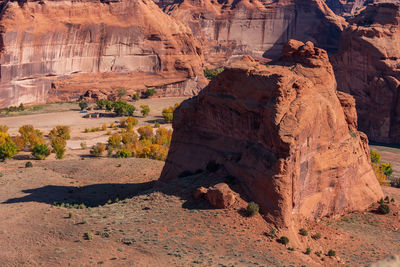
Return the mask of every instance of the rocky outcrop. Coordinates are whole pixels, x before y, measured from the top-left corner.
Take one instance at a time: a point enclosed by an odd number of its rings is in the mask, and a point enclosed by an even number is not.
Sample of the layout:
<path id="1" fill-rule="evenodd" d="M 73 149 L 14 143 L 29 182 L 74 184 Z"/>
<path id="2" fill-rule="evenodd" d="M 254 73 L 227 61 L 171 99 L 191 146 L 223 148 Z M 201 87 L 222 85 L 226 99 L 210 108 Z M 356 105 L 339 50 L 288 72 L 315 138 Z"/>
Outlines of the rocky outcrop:
<path id="1" fill-rule="evenodd" d="M 338 90 L 352 94 L 356 101 L 360 130 L 366 133 L 371 140 L 379 142 L 400 144 L 400 97 L 399 93 L 400 87 L 400 5 L 392 3 L 382 3 L 368 6 L 360 15 L 350 20 L 350 26 L 343 32 L 340 45 L 339 53 L 331 58 L 338 84 Z"/>
<path id="2" fill-rule="evenodd" d="M 358 12 L 367 5 L 375 1 L 373 0 L 325 0 L 326 3 L 330 9 L 338 15 L 343 16 L 350 16 L 355 14 Z"/>
<path id="3" fill-rule="evenodd" d="M 322 47 L 330 51 L 336 51 L 340 34 L 345 23 L 344 19 L 337 16 L 330 10 L 322 0 L 273 0 L 262 1 L 256 0 L 228 1 L 196 0 L 183 0 L 166 8 L 167 13 L 187 23 L 192 30 L 195 37 L 202 42 L 207 63 L 217 66 L 225 65 L 228 59 L 243 55 L 250 55 L 258 59 L 279 57 L 283 45 L 291 38 L 306 41 L 312 41 L 318 43 Z"/>
<path id="4" fill-rule="evenodd" d="M 180 173 L 206 167 L 209 162 L 217 162 L 220 167 L 218 175 L 232 175 L 248 197 L 258 203 L 266 218 L 279 226 L 289 226 L 300 218 L 316 219 L 326 216 L 333 216 L 356 210 L 362 210 L 383 196 L 382 192 L 370 164 L 368 144 L 366 137 L 355 129 L 356 117 L 352 98 L 343 93 L 337 93 L 335 77 L 326 52 L 313 46 L 311 42 L 305 44 L 292 40 L 284 48 L 281 60 L 273 64 L 261 65 L 249 56 L 232 64 L 195 97 L 182 103 L 175 112 L 173 124 L 174 131 L 170 151 L 160 179 L 166 181 L 177 178 Z"/>
<path id="5" fill-rule="evenodd" d="M 82 1 L 3 1 L 2 5 L 0 25 L 1 29 L 1 57 L 0 106 L 16 105 L 20 103 L 30 103 L 47 102 L 50 93 L 50 101 L 65 101 L 82 93 L 89 89 L 109 89 L 124 88 L 128 90 L 140 90 L 149 87 L 159 88 L 161 95 L 196 94 L 203 84 L 199 84 L 199 76 L 202 76 L 202 54 L 201 49 L 188 27 L 165 14 L 151 0 L 125 0 L 107 1 L 85 0 Z"/>

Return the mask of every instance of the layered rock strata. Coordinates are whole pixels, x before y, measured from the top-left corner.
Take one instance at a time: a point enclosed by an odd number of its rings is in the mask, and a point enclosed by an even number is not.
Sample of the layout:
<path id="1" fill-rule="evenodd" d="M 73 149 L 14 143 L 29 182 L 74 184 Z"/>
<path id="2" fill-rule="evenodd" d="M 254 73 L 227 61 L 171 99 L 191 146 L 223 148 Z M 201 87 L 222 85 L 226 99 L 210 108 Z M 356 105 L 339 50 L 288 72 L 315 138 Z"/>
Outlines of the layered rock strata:
<path id="1" fill-rule="evenodd" d="M 77 94 L 88 89 L 95 89 L 99 83 L 104 87 L 124 88 L 128 90 L 141 89 L 157 84 L 161 89 L 163 85 L 171 87 L 178 86 L 171 92 L 175 95 L 185 92 L 189 94 L 197 93 L 200 88 L 198 77 L 202 75 L 202 54 L 201 49 L 188 27 L 165 14 L 151 0 L 136 0 L 104 1 L 87 0 L 81 1 L 2 1 L 0 26 L 1 54 L 0 62 L 1 68 L 0 94 L 2 107 L 22 103 L 47 102 L 49 90 L 55 100 L 68 98 L 69 94 Z M 72 84 L 71 88 L 59 87 L 58 78 L 65 80 L 63 84 Z M 95 75 L 100 73 L 107 74 L 99 81 Z M 145 86 L 139 87 L 136 80 Z M 166 80 L 166 85 L 161 81 Z"/>
<path id="2" fill-rule="evenodd" d="M 342 35 L 338 54 L 331 57 L 338 84 L 338 89 L 351 94 L 355 98 L 359 120 L 359 128 L 366 133 L 371 140 L 379 142 L 400 144 L 400 27 L 400 4 L 390 3 L 382 3 L 368 6 L 361 14 L 350 20 L 350 26 L 346 28 Z"/>
<path id="3" fill-rule="evenodd" d="M 290 226 L 296 221 L 304 218 L 315 219 L 366 209 L 370 204 L 383 196 L 379 185 L 370 164 L 368 141 L 366 136 L 357 130 L 357 118 L 352 97 L 344 93 L 337 93 L 334 74 L 325 51 L 314 47 L 310 41 L 306 44 L 292 40 L 283 49 L 283 54 L 279 62 L 268 65 L 261 65 L 248 56 L 232 64 L 195 97 L 182 103 L 180 107 L 175 111 L 173 125 L 174 130 L 170 151 L 160 179 L 165 182 L 177 178 L 182 172 L 203 169 L 211 162 L 215 161 L 220 167 L 218 175 L 227 175 L 235 177 L 246 196 L 259 204 L 267 219 L 279 226 Z"/>

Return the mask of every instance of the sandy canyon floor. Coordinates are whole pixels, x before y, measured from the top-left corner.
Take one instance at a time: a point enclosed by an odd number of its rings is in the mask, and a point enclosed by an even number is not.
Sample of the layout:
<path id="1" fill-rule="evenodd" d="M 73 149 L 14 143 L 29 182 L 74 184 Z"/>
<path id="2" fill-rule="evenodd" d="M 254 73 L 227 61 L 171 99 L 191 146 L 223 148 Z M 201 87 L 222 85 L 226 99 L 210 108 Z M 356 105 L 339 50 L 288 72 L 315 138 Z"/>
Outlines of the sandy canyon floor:
<path id="1" fill-rule="evenodd" d="M 358 266 L 370 263 L 392 254 L 400 254 L 400 189 L 384 187 L 384 193 L 395 202 L 390 202 L 391 212 L 387 215 L 376 214 L 377 203 L 367 211 L 360 213 L 354 213 L 338 219 L 325 219 L 319 222 L 310 222 L 304 226 L 309 232 L 308 236 L 299 236 L 304 248 L 289 243 L 286 247 L 267 236 L 271 226 L 259 215 L 250 218 L 243 215 L 242 210 L 247 204 L 240 198 L 234 207 L 224 210 L 213 209 L 204 200 L 194 200 L 191 195 L 194 189 L 213 176 L 205 173 L 179 179 L 169 185 L 156 182 L 165 162 L 134 158 L 124 159 L 88 157 L 88 149 L 80 149 L 80 142 L 86 142 L 88 147 L 97 142 L 105 142 L 108 137 L 104 131 L 84 134 L 84 129 L 114 122 L 117 118 L 84 119 L 79 111 L 67 109 L 59 112 L 0 118 L 0 124 L 8 124 L 13 135 L 22 124 L 31 124 L 46 133 L 56 125 L 70 125 L 72 130 L 65 159 L 56 161 L 53 155 L 42 162 L 28 159 L 28 153 L 0 165 L 0 266 L 249 266 Z M 139 125 L 154 124 L 155 120 L 161 120 L 161 109 L 184 100 L 175 98 L 143 100 L 135 105 L 148 104 L 152 110 L 147 118 L 139 118 Z M 388 154 L 382 153 L 382 160 L 391 162 L 398 173 L 400 164 L 399 151 L 391 148 Z M 70 204 L 84 204 L 81 209 L 61 207 Z M 324 255 L 331 249 L 336 251 L 335 258 Z M 321 233 L 321 239 L 313 240 L 311 234 Z M 25 168 L 25 164 L 29 160 L 34 164 L 32 168 Z M 310 255 L 306 255 L 304 247 L 312 248 Z"/>

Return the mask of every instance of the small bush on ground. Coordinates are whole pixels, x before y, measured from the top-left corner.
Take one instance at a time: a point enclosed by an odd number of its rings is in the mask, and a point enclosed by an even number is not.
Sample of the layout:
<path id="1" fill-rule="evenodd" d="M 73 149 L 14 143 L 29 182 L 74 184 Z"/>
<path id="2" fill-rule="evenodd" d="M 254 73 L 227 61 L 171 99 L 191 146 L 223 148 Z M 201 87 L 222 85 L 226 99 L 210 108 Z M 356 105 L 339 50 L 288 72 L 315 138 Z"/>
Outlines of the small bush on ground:
<path id="1" fill-rule="evenodd" d="M 89 105 L 88 102 L 84 101 L 80 101 L 82 102 L 79 102 L 79 106 L 82 111 L 87 109 Z"/>
<path id="2" fill-rule="evenodd" d="M 64 158 L 64 155 L 66 151 L 66 140 L 60 137 L 56 137 L 51 139 L 51 145 L 53 149 L 52 153 L 56 153 L 56 157 L 57 159 L 61 159 Z"/>
<path id="3" fill-rule="evenodd" d="M 305 252 L 306 255 L 310 255 L 311 253 L 311 248 L 307 247 L 306 251 Z"/>
<path id="4" fill-rule="evenodd" d="M 311 236 L 311 238 L 315 240 L 317 240 L 321 238 L 321 234 L 319 233 L 317 233 Z"/>
<path id="5" fill-rule="evenodd" d="M 384 175 L 388 178 L 392 175 L 393 171 L 392 165 L 389 163 L 384 163 L 380 165 L 380 169 L 381 168 Z"/>
<path id="6" fill-rule="evenodd" d="M 165 128 L 158 128 L 156 131 L 155 139 L 155 143 L 159 145 L 163 145 L 170 146 L 171 141 L 172 137 L 172 130 L 169 130 Z"/>
<path id="7" fill-rule="evenodd" d="M 374 163 L 378 164 L 380 162 L 381 156 L 377 151 L 373 150 L 370 151 L 371 158 L 371 162 Z"/>
<path id="8" fill-rule="evenodd" d="M 33 148 L 32 149 L 32 154 L 35 158 L 39 160 L 43 160 L 50 155 L 50 151 L 47 145 L 48 144 L 35 144 Z"/>
<path id="9" fill-rule="evenodd" d="M 258 204 L 254 202 L 250 202 L 247 207 L 247 213 L 249 217 L 255 216 L 255 215 L 259 213 L 259 206 Z"/>
<path id="10" fill-rule="evenodd" d="M 121 146 L 121 137 L 118 135 L 114 135 L 110 137 L 109 137 L 108 141 L 108 145 L 113 148 L 120 148 Z"/>
<path id="11" fill-rule="evenodd" d="M 135 101 L 141 100 L 140 99 L 140 94 L 141 93 L 137 92 L 132 96 L 132 100 Z"/>
<path id="12" fill-rule="evenodd" d="M 114 112 L 118 115 L 116 116 L 132 116 L 136 109 L 133 105 L 128 104 L 127 102 L 122 100 L 117 100 L 119 101 L 114 102 L 113 107 Z"/>
<path id="13" fill-rule="evenodd" d="M 119 88 L 117 91 L 117 95 L 119 99 L 120 99 L 128 94 L 128 91 L 127 90 L 123 88 Z"/>
<path id="14" fill-rule="evenodd" d="M 289 239 L 285 236 L 283 236 L 277 240 L 279 243 L 286 245 L 289 243 Z"/>
<path id="15" fill-rule="evenodd" d="M 384 204 L 380 204 L 378 208 L 378 212 L 382 214 L 388 214 L 390 211 L 390 207 L 388 205 Z"/>
<path id="16" fill-rule="evenodd" d="M 17 145 L 13 142 L 11 137 L 7 133 L 1 132 L 0 133 L 0 159 L 1 161 L 5 161 L 6 159 L 10 159 L 15 155 L 17 154 Z"/>
<path id="17" fill-rule="evenodd" d="M 150 109 L 148 105 L 141 105 L 140 107 L 141 109 L 141 113 L 143 117 L 145 117 L 149 115 L 150 111 Z"/>
<path id="18" fill-rule="evenodd" d="M 176 108 L 179 107 L 180 103 L 176 103 L 175 105 L 167 108 L 164 108 L 162 111 L 162 115 L 164 119 L 165 123 L 172 123 L 173 119 L 173 114 Z"/>
<path id="19" fill-rule="evenodd" d="M 148 88 L 144 93 L 145 98 L 148 98 L 156 94 L 158 92 L 154 89 L 156 88 Z"/>
<path id="20" fill-rule="evenodd" d="M 96 143 L 98 144 L 94 145 L 90 151 L 90 154 L 97 157 L 101 156 L 106 149 L 106 146 L 105 145 L 101 143 Z"/>
<path id="21" fill-rule="evenodd" d="M 156 121 L 154 125 L 154 128 L 159 128 L 160 126 L 160 124 Z"/>
<path id="22" fill-rule="evenodd" d="M 132 152 L 130 150 L 126 149 L 121 149 L 117 151 L 117 157 L 121 158 L 125 158 L 132 157 Z"/>
<path id="23" fill-rule="evenodd" d="M 333 257 L 336 256 L 336 252 L 334 250 L 330 249 L 327 254 L 329 257 Z"/>
<path id="24" fill-rule="evenodd" d="M 63 139 L 65 140 L 69 140 L 70 138 L 70 127 L 68 126 L 63 126 L 59 125 L 52 129 L 49 134 L 50 138 L 54 138 L 58 137 Z"/>
<path id="25" fill-rule="evenodd" d="M 308 236 L 308 231 L 306 229 L 302 228 L 299 230 L 299 234 L 303 236 Z"/>
<path id="26" fill-rule="evenodd" d="M 32 162 L 29 161 L 25 163 L 25 168 L 29 168 L 33 167 L 33 166 Z"/>
<path id="27" fill-rule="evenodd" d="M 137 129 L 137 130 L 140 136 L 140 140 L 147 139 L 147 140 L 151 140 L 153 137 L 154 136 L 153 129 L 151 126 L 143 126 Z"/>

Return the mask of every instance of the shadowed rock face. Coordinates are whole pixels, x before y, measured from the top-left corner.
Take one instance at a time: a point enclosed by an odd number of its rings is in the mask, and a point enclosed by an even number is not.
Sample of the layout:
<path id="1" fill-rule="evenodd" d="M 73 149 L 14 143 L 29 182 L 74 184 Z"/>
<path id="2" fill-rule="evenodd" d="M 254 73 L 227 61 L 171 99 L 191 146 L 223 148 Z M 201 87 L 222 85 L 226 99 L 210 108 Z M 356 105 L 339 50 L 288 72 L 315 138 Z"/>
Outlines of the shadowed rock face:
<path id="1" fill-rule="evenodd" d="M 268 219 L 280 226 L 290 226 L 295 221 L 302 218 L 315 219 L 367 208 L 371 203 L 382 197 L 382 192 L 370 165 L 368 141 L 364 134 L 356 130 L 357 118 L 352 97 L 344 93 L 336 93 L 336 83 L 327 54 L 324 50 L 317 48 L 310 42 L 305 44 L 292 40 L 283 49 L 283 55 L 279 62 L 267 66 L 259 64 L 249 57 L 234 63 L 228 68 L 195 97 L 182 103 L 175 113 L 173 123 L 174 131 L 170 151 L 160 179 L 166 181 L 177 178 L 182 171 L 204 169 L 208 162 L 214 160 L 223 166 L 218 175 L 228 175 L 236 177 L 247 196 L 257 202 Z"/>
<path id="2" fill-rule="evenodd" d="M 88 84 L 96 84 L 98 77 L 85 74 L 108 73 L 108 77 L 102 77 L 102 84 L 129 89 L 142 89 L 155 84 L 161 88 L 164 84 L 160 80 L 166 79 L 172 94 L 194 94 L 202 87 L 197 85 L 197 76 L 201 74 L 202 52 L 188 27 L 165 14 L 150 0 L 88 1 L 53 1 L 3 2 L 1 21 L 1 79 L 0 86 L 1 106 L 15 105 L 21 103 L 34 103 L 47 101 L 49 91 L 53 82 L 52 93 L 56 100 L 80 90 L 71 85 L 71 89 L 62 87 L 69 82 L 67 81 L 60 85 L 56 81 L 60 78 L 76 78 L 78 84 L 89 87 Z M 141 81 L 129 82 L 129 76 L 132 72 L 136 78 L 144 76 Z M 136 83 L 140 83 L 143 87 L 139 88 Z M 57 90 L 59 85 L 63 90 Z"/>
<path id="3" fill-rule="evenodd" d="M 243 55 L 250 55 L 255 58 L 279 58 L 282 47 L 290 38 L 306 41 L 312 41 L 317 43 L 322 47 L 330 51 L 336 51 L 342 27 L 346 24 L 343 18 L 337 16 L 320 0 L 281 0 L 271 1 L 247 0 L 237 1 L 185 0 L 166 8 L 167 13 L 187 23 L 192 30 L 195 37 L 202 42 L 207 62 L 213 65 L 224 65 L 228 59 Z"/>
<path id="4" fill-rule="evenodd" d="M 345 16 L 350 16 L 355 14 L 356 13 L 365 6 L 375 1 L 373 0 L 325 0 L 326 3 L 330 9 L 338 15 Z"/>
<path id="5" fill-rule="evenodd" d="M 343 32 L 340 45 L 339 53 L 331 58 L 338 84 L 338 90 L 350 93 L 356 100 L 359 123 L 359 128 L 366 133 L 372 141 L 400 144 L 400 100 L 399 96 L 400 84 L 400 73 L 399 69 L 400 63 L 400 4 L 383 3 L 371 5 L 359 15 L 350 21 L 350 26 Z"/>

